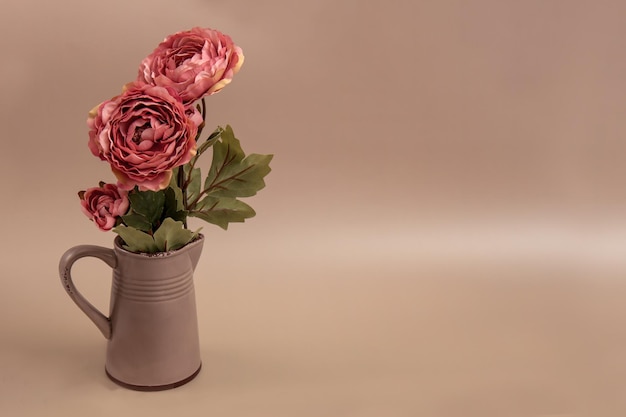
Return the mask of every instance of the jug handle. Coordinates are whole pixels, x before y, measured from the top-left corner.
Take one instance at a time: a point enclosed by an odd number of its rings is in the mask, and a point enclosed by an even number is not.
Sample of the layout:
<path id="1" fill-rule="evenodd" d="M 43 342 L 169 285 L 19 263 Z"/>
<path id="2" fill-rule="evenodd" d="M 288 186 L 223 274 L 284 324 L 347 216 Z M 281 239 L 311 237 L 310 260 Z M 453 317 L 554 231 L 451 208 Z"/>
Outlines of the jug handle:
<path id="1" fill-rule="evenodd" d="M 74 263 L 79 259 L 85 257 L 94 257 L 100 259 L 112 268 L 115 268 L 117 264 L 117 259 L 113 250 L 95 245 L 80 245 L 69 249 L 62 256 L 59 263 L 59 273 L 61 280 L 63 286 L 70 297 L 76 304 L 92 321 L 102 333 L 106 339 L 110 339 L 112 331 L 110 319 L 102 313 L 95 307 L 78 291 L 73 282 L 71 274 L 71 270 Z"/>

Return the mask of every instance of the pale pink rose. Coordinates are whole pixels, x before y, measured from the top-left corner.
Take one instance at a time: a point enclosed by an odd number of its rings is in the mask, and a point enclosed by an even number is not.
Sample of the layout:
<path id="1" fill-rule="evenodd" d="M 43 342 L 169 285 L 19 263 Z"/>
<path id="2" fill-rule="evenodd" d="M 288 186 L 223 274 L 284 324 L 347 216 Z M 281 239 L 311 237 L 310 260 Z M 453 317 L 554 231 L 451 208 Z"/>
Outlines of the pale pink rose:
<path id="1" fill-rule="evenodd" d="M 198 111 L 193 108 L 185 108 L 175 91 L 169 88 L 137 83 L 126 85 L 122 94 L 102 103 L 90 112 L 87 122 L 89 129 L 89 148 L 93 154 L 110 163 L 113 172 L 119 181 L 118 185 L 121 189 L 131 190 L 136 184 L 141 191 L 149 190 L 156 191 L 168 187 L 172 174 L 172 169 L 189 162 L 196 152 L 196 138 L 198 127 L 202 122 L 202 117 Z"/>
<path id="2" fill-rule="evenodd" d="M 229 83 L 242 66 L 244 58 L 241 48 L 235 45 L 230 37 L 216 30 L 196 27 L 188 31 L 179 32 L 169 36 L 147 57 L 141 63 L 137 80 L 149 84 L 172 87 L 178 92 L 185 105 L 190 105 L 202 97 L 216 93 Z"/>
<path id="3" fill-rule="evenodd" d="M 111 184 L 106 184 L 101 182 L 99 187 L 88 188 L 88 190 L 79 192 L 81 207 L 82 212 L 91 220 L 95 223 L 100 230 L 105 231 L 111 230 L 116 224 L 118 217 L 126 214 L 129 208 L 129 200 L 126 191 L 118 189 L 117 185 Z"/>

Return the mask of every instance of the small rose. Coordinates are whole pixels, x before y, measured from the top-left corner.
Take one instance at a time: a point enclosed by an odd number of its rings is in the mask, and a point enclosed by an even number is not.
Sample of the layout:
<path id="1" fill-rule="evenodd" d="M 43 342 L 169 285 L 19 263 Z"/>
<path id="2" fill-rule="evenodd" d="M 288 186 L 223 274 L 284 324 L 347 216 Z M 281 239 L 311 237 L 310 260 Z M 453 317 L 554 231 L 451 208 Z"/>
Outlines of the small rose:
<path id="1" fill-rule="evenodd" d="M 169 36 L 147 57 L 141 63 L 137 80 L 149 84 L 172 87 L 178 92 L 185 105 L 190 105 L 202 97 L 216 93 L 229 83 L 242 66 L 244 58 L 241 48 L 235 45 L 230 37 L 216 30 L 196 27 L 188 31 L 179 32 Z"/>
<path id="2" fill-rule="evenodd" d="M 97 225 L 100 230 L 105 231 L 111 230 L 116 224 L 118 217 L 127 213 L 129 206 L 129 200 L 126 191 L 119 189 L 115 184 L 106 184 L 102 181 L 99 187 L 94 187 L 78 193 L 81 200 L 81 209 L 84 214 Z"/>
<path id="3" fill-rule="evenodd" d="M 189 162 L 196 152 L 196 135 L 203 118 L 194 107 L 185 108 L 175 91 L 169 88 L 136 83 L 126 85 L 122 94 L 102 103 L 90 112 L 87 122 L 89 129 L 89 148 L 93 154 L 110 163 L 113 172 L 119 181 L 118 186 L 125 190 L 131 190 L 136 184 L 141 191 L 149 190 L 156 191 L 168 187 L 172 174 L 172 169 Z"/>

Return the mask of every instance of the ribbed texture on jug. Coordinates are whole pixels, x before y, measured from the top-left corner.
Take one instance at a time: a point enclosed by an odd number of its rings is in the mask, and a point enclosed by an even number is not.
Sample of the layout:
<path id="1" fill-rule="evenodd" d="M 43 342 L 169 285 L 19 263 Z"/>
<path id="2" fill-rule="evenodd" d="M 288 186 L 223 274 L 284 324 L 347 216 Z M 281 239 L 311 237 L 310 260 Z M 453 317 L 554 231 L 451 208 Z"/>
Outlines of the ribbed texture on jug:
<path id="1" fill-rule="evenodd" d="M 194 290 L 192 271 L 190 269 L 183 273 L 166 276 L 153 276 L 148 279 L 134 279 L 114 273 L 113 277 L 112 290 L 116 298 L 123 298 L 131 300 L 146 302 L 157 302 L 175 299 L 185 296 Z"/>

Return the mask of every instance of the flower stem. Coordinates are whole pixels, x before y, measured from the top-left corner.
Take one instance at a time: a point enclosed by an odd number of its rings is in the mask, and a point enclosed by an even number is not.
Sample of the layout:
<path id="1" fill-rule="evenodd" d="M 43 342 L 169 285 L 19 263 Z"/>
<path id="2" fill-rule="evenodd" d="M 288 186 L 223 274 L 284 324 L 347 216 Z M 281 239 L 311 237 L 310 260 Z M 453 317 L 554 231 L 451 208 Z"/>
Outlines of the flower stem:
<path id="1" fill-rule="evenodd" d="M 181 189 L 182 193 L 183 209 L 187 210 L 188 205 L 187 198 L 187 188 L 185 183 L 184 174 L 184 170 L 182 166 L 178 168 L 177 179 L 177 184 L 180 189 Z M 187 229 L 187 222 L 186 217 L 183 221 L 184 228 Z"/>
<path id="2" fill-rule="evenodd" d="M 177 181 L 177 186 L 182 190 L 183 208 L 185 210 L 189 210 L 190 206 L 187 196 L 187 188 L 191 181 L 191 176 L 197 160 L 198 154 L 188 163 L 189 165 L 188 174 L 185 179 L 184 169 L 183 165 L 178 168 Z M 200 125 L 195 139 L 198 140 L 205 125 L 206 119 L 206 104 L 204 96 L 201 100 L 201 108 L 200 108 L 202 119 L 202 124 Z M 187 228 L 187 223 L 186 218 L 183 222 L 185 230 Z"/>

